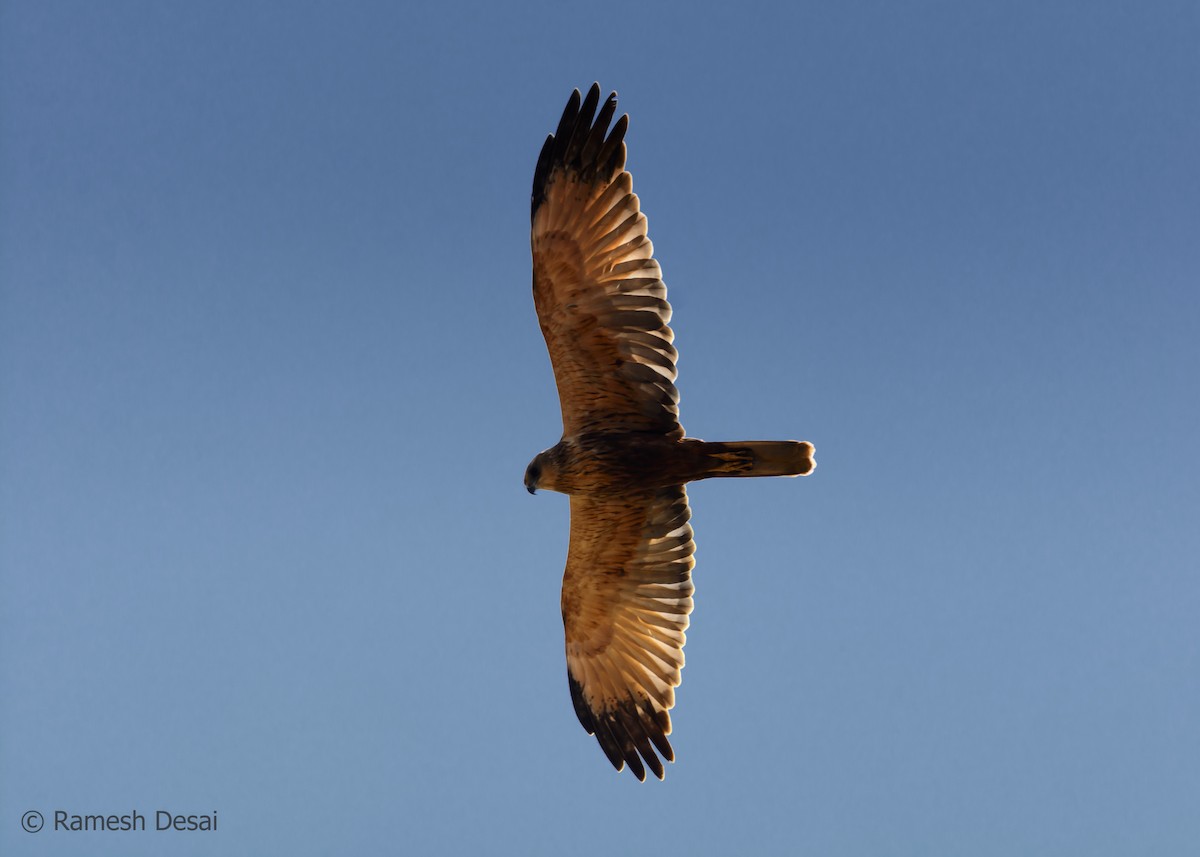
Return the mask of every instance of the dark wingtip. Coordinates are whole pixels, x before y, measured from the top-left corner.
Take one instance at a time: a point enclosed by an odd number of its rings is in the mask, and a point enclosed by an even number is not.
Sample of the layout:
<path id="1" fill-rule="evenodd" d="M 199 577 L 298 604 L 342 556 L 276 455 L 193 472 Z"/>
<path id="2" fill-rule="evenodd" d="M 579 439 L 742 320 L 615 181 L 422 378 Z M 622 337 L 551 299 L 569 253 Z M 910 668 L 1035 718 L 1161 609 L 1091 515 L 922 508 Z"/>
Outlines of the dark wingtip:
<path id="1" fill-rule="evenodd" d="M 531 220 L 545 198 L 545 190 L 553 172 L 558 169 L 570 169 L 585 181 L 608 180 L 624 166 L 625 156 L 623 138 L 628 126 L 628 116 L 622 116 L 609 133 L 609 125 L 616 110 L 617 94 L 613 90 L 597 113 L 601 92 L 600 84 L 594 82 L 584 97 L 577 88 L 573 90 L 554 133 L 547 137 L 536 164 L 531 195 Z"/>
<path id="2" fill-rule="evenodd" d="M 647 766 L 660 781 L 666 777 L 663 762 L 655 753 L 651 743 L 665 761 L 674 762 L 674 753 L 665 735 L 670 731 L 669 717 L 665 711 L 656 711 L 646 703 L 640 711 L 632 700 L 627 700 L 614 710 L 599 713 L 592 710 L 585 700 L 582 687 L 568 670 L 568 679 L 573 706 L 580 723 L 587 732 L 595 736 L 603 752 L 615 769 L 620 772 L 628 765 L 631 773 L 640 781 L 645 782 Z"/>

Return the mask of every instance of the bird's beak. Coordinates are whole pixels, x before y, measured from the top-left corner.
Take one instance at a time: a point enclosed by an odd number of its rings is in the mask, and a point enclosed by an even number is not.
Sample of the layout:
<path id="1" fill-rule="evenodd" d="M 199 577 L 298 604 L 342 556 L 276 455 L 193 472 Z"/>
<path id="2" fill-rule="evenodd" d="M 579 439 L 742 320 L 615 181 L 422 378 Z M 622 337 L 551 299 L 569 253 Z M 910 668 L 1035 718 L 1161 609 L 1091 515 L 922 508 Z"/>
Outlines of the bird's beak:
<path id="1" fill-rule="evenodd" d="M 536 488 L 532 485 L 527 484 L 526 487 L 528 492 L 532 495 L 536 495 Z"/>

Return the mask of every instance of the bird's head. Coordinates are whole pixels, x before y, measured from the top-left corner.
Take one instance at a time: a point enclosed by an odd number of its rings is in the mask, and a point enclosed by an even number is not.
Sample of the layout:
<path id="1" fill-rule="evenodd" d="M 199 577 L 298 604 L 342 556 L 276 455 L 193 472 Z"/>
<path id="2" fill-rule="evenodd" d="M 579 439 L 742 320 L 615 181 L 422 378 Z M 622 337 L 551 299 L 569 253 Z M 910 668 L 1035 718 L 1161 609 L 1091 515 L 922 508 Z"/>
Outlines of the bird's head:
<path id="1" fill-rule="evenodd" d="M 527 490 L 530 494 L 534 494 L 539 487 L 549 490 L 555 490 L 555 477 L 557 473 L 557 468 L 552 449 L 547 449 L 535 456 L 526 469 L 524 477 L 524 483 Z"/>
<path id="2" fill-rule="evenodd" d="M 525 471 L 524 480 L 524 484 L 527 490 L 531 495 L 536 493 L 542 473 L 542 469 L 545 453 L 539 453 L 530 463 Z"/>

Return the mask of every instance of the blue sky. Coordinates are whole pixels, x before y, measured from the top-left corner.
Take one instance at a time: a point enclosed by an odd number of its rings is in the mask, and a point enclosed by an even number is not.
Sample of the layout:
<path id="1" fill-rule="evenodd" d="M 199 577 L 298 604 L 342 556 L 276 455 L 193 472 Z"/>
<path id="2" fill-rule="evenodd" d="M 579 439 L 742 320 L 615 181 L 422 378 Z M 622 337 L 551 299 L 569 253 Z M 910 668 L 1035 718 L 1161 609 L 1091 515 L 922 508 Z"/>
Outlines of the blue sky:
<path id="1" fill-rule="evenodd" d="M 732 853 L 1054 855 L 1181 854 L 1200 842 L 1200 467 L 1197 456 L 1200 289 L 1200 13 L 1194 3 L 492 4 L 8 3 L 0 7 L 0 846 L 3 854 Z M 525 463 L 559 436 L 558 400 L 530 298 L 527 197 L 536 155 L 571 91 L 599 80 L 630 114 L 629 162 L 675 310 L 684 428 L 703 439 L 799 437 L 816 443 L 819 468 L 810 479 L 706 482 L 693 487 L 697 593 L 666 781 L 642 784 L 614 771 L 574 718 L 567 690 L 557 598 L 568 534 L 565 498 L 523 491 Z M 24 833 L 23 812 L 128 813 L 219 813 L 217 833 Z"/>

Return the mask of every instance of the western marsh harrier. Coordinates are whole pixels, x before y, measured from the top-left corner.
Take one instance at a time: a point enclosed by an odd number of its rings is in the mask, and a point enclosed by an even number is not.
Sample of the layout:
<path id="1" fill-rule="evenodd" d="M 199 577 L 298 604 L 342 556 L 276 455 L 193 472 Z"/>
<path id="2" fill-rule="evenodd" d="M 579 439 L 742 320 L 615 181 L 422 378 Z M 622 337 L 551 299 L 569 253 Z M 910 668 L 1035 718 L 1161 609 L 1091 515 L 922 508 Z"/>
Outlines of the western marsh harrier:
<path id="1" fill-rule="evenodd" d="M 685 634 L 692 606 L 693 534 L 685 483 L 711 477 L 798 476 L 814 470 L 813 445 L 796 441 L 705 442 L 686 437 L 679 420 L 671 310 L 630 174 L 625 170 L 627 115 L 609 128 L 617 105 L 613 92 L 599 109 L 600 89 L 596 83 L 584 99 L 574 90 L 554 134 L 547 138 L 537 162 L 532 189 L 533 296 L 556 379 L 563 420 L 562 439 L 530 462 L 523 481 L 532 494 L 538 487 L 570 494 L 570 541 L 561 599 L 570 692 L 578 718 L 619 772 L 626 764 L 643 781 L 646 767 L 663 779 L 662 757 L 672 762 L 670 710 L 681 678 Z"/>

